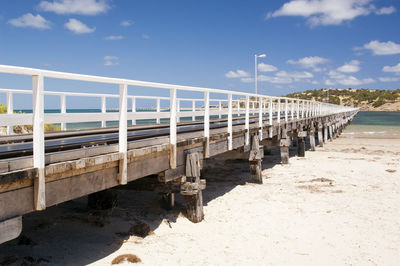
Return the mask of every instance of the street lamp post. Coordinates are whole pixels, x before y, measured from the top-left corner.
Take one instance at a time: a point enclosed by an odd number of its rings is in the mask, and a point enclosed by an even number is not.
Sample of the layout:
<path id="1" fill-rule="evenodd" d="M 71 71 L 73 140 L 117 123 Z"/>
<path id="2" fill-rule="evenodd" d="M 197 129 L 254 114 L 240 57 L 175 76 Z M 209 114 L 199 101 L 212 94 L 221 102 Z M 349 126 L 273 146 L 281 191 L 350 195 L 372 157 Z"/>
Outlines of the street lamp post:
<path id="1" fill-rule="evenodd" d="M 259 55 L 254 55 L 255 57 L 255 94 L 258 94 L 257 84 L 258 72 L 257 62 L 257 58 L 265 58 L 266 56 L 266 54 L 263 54 Z"/>

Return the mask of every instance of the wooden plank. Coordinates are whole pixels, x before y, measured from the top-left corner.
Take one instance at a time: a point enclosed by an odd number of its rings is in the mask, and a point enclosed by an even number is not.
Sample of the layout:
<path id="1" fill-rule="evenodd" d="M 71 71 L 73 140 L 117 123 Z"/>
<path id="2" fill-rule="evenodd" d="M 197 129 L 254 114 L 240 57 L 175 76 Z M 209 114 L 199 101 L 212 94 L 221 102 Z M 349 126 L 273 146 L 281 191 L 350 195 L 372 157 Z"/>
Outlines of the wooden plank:
<path id="1" fill-rule="evenodd" d="M 128 181 L 132 181 L 149 175 L 157 174 L 166 170 L 170 168 L 169 165 L 169 151 L 162 151 L 164 152 L 159 152 L 154 155 L 150 154 L 142 157 L 141 160 L 135 161 L 128 164 L 127 173 Z"/>
<path id="2" fill-rule="evenodd" d="M 3 221 L 0 222 L 0 244 L 16 238 L 19 236 L 22 230 L 22 218 L 21 216 Z"/>
<path id="3" fill-rule="evenodd" d="M 31 169 L 21 170 L 16 171 L 0 174 L 0 185 L 9 184 L 7 183 L 12 183 L 20 181 L 24 179 L 34 179 L 38 174 L 38 169 L 36 168 L 29 168 Z"/>

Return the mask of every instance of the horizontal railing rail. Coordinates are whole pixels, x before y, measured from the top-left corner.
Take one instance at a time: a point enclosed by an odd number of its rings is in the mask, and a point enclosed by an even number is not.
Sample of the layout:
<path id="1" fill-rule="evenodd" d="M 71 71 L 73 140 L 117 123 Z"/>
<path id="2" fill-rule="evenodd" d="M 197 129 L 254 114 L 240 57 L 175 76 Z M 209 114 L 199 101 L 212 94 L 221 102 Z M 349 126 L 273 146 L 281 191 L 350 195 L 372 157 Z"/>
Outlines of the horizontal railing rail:
<path id="1" fill-rule="evenodd" d="M 101 127 L 106 127 L 106 121 L 118 121 L 119 127 L 119 151 L 122 157 L 121 161 L 119 182 L 126 185 L 127 179 L 126 172 L 127 140 L 128 120 L 134 125 L 138 120 L 148 119 L 160 124 L 164 118 L 164 123 L 169 123 L 170 161 L 171 169 L 176 167 L 177 123 L 184 119 L 191 121 L 200 120 L 203 124 L 203 135 L 208 146 L 210 134 L 210 119 L 219 119 L 224 117 L 227 121 L 228 149 L 232 150 L 233 125 L 232 121 L 234 116 L 243 116 L 245 122 L 246 138 L 245 143 L 249 145 L 250 116 L 257 116 L 259 132 L 259 138 L 262 140 L 264 121 L 271 126 L 276 118 L 277 123 L 299 119 L 310 118 L 357 110 L 355 108 L 342 106 L 309 100 L 280 97 L 217 89 L 188 86 L 114 78 L 61 72 L 5 65 L 0 65 L 0 73 L 32 76 L 32 90 L 0 89 L 0 94 L 6 94 L 7 114 L 0 115 L 0 126 L 6 126 L 9 134 L 13 134 L 13 126 L 20 125 L 33 125 L 33 157 L 34 167 L 39 169 L 39 177 L 37 181 L 38 196 L 35 202 L 36 209 L 45 209 L 44 194 L 44 169 L 45 163 L 44 140 L 44 123 L 61 124 L 61 130 L 67 130 L 67 123 L 88 122 L 101 122 Z M 119 86 L 119 94 L 89 93 L 54 91 L 45 91 L 44 86 L 44 78 L 111 84 Z M 92 97 L 101 99 L 99 112 L 69 113 L 67 107 L 67 97 Z M 32 94 L 32 113 L 14 113 L 13 97 L 17 94 Z M 169 97 L 157 96 L 128 95 L 128 86 L 169 90 Z M 44 96 L 55 96 L 60 97 L 60 113 L 44 113 Z M 204 96 L 200 98 L 177 98 L 177 91 L 201 92 Z M 107 99 L 119 99 L 119 105 L 113 112 L 107 109 Z M 142 99 L 153 102 L 144 111 L 136 107 L 137 101 Z M 168 107 L 161 108 L 161 101 L 169 101 Z M 210 94 L 216 94 L 223 98 L 210 98 Z M 181 108 L 182 103 L 189 103 L 189 107 Z M 204 156 L 208 156 L 207 148 Z M 131 106 L 127 107 L 130 100 Z"/>

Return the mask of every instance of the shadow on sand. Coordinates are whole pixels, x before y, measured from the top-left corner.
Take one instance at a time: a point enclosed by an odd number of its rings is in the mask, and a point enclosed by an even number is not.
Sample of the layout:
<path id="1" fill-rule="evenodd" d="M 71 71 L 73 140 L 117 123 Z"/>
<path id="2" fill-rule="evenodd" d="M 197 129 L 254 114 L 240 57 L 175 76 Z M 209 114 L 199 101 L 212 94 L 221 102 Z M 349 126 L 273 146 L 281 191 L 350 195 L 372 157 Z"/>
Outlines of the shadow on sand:
<path id="1" fill-rule="evenodd" d="M 139 245 L 143 238 L 133 228 L 136 224 L 141 223 L 149 226 L 149 230 L 155 230 L 161 223 L 165 223 L 172 228 L 178 217 L 184 216 L 185 210 L 185 203 L 181 195 L 176 195 L 175 209 L 167 211 L 160 207 L 160 195 L 153 192 L 117 188 L 111 189 L 116 192 L 118 199 L 118 204 L 109 210 L 97 211 L 92 210 L 87 207 L 87 197 L 81 198 L 51 207 L 44 211 L 28 214 L 23 217 L 23 232 L 19 238 L 0 245 L 0 265 L 86 265 L 108 256 L 118 250 L 125 241 L 134 242 Z M 203 192 L 203 202 L 205 206 L 214 199 L 222 196 L 238 186 L 245 185 L 250 181 L 249 164 L 247 160 L 207 159 L 201 176 L 207 180 L 207 187 Z M 269 154 L 265 155 L 263 162 L 263 170 L 280 163 L 280 156 L 279 147 L 271 147 Z M 296 147 L 290 147 L 290 157 L 296 156 Z M 110 256 L 110 263 L 115 258 L 116 256 Z M 205 210 L 205 220 L 208 214 Z"/>

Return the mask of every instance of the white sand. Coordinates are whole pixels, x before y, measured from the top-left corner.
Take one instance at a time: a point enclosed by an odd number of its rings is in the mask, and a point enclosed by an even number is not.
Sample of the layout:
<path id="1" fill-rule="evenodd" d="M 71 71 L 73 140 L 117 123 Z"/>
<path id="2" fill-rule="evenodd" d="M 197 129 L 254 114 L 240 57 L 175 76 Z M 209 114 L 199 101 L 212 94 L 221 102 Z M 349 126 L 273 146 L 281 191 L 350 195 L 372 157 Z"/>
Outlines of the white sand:
<path id="1" fill-rule="evenodd" d="M 76 265 L 88 264 L 99 265 L 109 265 L 114 258 L 121 254 L 135 254 L 147 265 L 400 265 L 400 140 L 362 139 L 339 138 L 314 152 L 306 151 L 306 158 L 291 157 L 289 166 L 264 162 L 264 185 L 244 183 L 249 179 L 247 162 L 221 162 L 221 170 L 207 171 L 208 184 L 204 194 L 205 221 L 198 224 L 191 223 L 178 212 L 183 209 L 183 201 L 178 198 L 177 211 L 167 212 L 158 208 L 157 195 L 148 192 L 120 191 L 121 203 L 103 228 L 93 226 L 78 219 L 71 219 L 73 206 L 83 208 L 84 201 L 79 201 L 51 209 L 48 214 L 27 219 L 28 228 L 23 232 L 36 242 L 35 246 L 19 246 L 14 242 L 0 246 L 0 255 L 13 252 L 19 259 L 25 256 L 42 257 L 55 264 Z M 142 239 L 136 236 L 119 237 L 114 233 L 127 231 L 136 217 L 150 224 L 154 234 Z M 51 220 L 48 224 L 38 229 L 36 225 Z M 280 160 L 275 156 L 268 156 L 265 160 Z M 391 173 L 387 169 L 397 171 Z"/>

